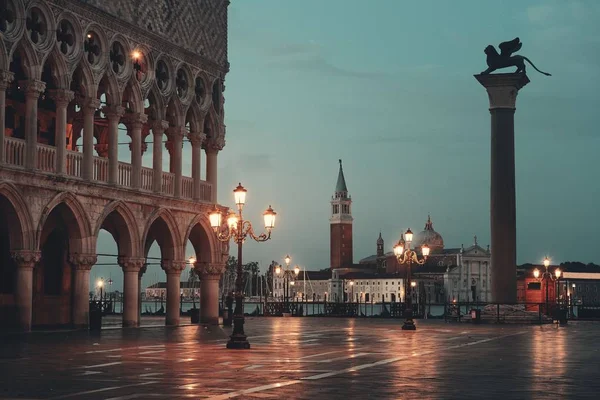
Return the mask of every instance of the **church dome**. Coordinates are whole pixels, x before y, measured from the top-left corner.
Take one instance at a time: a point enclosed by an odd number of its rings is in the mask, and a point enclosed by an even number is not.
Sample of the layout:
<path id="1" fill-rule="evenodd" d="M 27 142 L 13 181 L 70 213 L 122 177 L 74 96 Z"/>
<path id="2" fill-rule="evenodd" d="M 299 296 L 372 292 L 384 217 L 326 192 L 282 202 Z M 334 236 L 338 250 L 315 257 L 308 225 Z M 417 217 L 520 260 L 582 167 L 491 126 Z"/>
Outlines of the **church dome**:
<path id="1" fill-rule="evenodd" d="M 432 224 L 430 216 L 429 216 L 426 224 L 424 230 L 414 235 L 412 243 L 412 248 L 418 248 L 426 244 L 429 246 L 431 252 L 441 251 L 444 247 L 444 242 L 442 236 L 433 229 L 433 224 Z"/>

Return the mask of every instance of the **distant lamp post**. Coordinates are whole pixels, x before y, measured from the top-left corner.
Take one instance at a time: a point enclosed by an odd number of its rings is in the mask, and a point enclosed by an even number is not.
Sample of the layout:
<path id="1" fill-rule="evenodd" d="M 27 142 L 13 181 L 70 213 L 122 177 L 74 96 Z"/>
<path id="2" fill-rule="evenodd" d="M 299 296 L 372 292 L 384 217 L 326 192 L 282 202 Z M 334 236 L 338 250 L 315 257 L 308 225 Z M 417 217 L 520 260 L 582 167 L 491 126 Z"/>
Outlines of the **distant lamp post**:
<path id="1" fill-rule="evenodd" d="M 278 265 L 275 269 L 276 276 L 282 275 L 283 280 L 284 298 L 284 305 L 283 312 L 287 314 L 290 312 L 289 307 L 289 285 L 294 286 L 294 278 L 299 275 L 300 269 L 297 265 L 292 269 L 290 269 L 291 258 L 288 254 L 284 259 L 285 265 L 285 269 Z"/>
<path id="2" fill-rule="evenodd" d="M 193 301 L 193 309 L 196 309 L 195 304 L 195 280 L 196 282 L 195 277 L 192 280 L 192 284 L 191 293 Z M 191 270 L 192 268 L 192 274 L 194 274 L 194 271 L 193 271 L 196 261 L 197 261 L 195 256 L 191 256 L 188 258 L 188 262 L 190 265 Z"/>
<path id="3" fill-rule="evenodd" d="M 255 235 L 252 225 L 249 221 L 243 219 L 242 210 L 245 204 L 247 191 L 240 183 L 234 191 L 234 198 L 239 212 L 230 211 L 225 224 L 222 224 L 222 215 L 215 205 L 214 211 L 209 214 L 209 220 L 218 240 L 224 242 L 231 240 L 237 243 L 238 251 L 236 278 L 235 308 L 233 318 L 234 325 L 232 334 L 227 344 L 227 348 L 234 349 L 249 349 L 250 345 L 244 332 L 243 289 L 242 245 L 248 236 L 258 242 L 263 242 L 269 240 L 275 224 L 276 213 L 270 206 L 263 214 L 265 228 L 267 232 L 259 235 Z"/>
<path id="4" fill-rule="evenodd" d="M 545 282 L 545 302 L 546 314 L 549 315 L 549 282 L 558 280 L 560 278 L 562 271 L 557 267 L 554 272 L 555 272 L 554 277 L 549 270 L 549 268 L 551 261 L 548 257 L 545 257 L 543 261 L 544 268 L 545 268 L 544 272 L 540 272 L 536 267 L 533 272 L 534 278 L 539 279 L 541 274 L 541 280 Z M 557 302 L 558 300 L 558 292 L 556 295 Z"/>
<path id="5" fill-rule="evenodd" d="M 353 302 L 354 300 L 353 295 L 353 291 L 354 281 L 352 280 L 350 280 L 349 283 L 351 290 L 350 302 Z"/>
<path id="6" fill-rule="evenodd" d="M 96 286 L 100 291 L 100 306 L 102 310 L 103 291 L 104 283 L 104 282 L 103 278 L 100 278 L 97 282 Z"/>
<path id="7" fill-rule="evenodd" d="M 423 258 L 419 259 L 418 255 L 415 251 L 411 250 L 411 244 L 413 237 L 412 231 L 409 228 L 394 247 L 394 253 L 399 264 L 407 264 L 405 288 L 405 313 L 404 311 L 405 320 L 402 329 L 405 330 L 417 330 L 413 320 L 412 299 L 411 288 L 415 286 L 411 280 L 411 268 L 413 262 L 419 265 L 421 265 L 425 263 L 429 255 L 430 249 L 426 244 L 421 247 L 421 251 Z"/>

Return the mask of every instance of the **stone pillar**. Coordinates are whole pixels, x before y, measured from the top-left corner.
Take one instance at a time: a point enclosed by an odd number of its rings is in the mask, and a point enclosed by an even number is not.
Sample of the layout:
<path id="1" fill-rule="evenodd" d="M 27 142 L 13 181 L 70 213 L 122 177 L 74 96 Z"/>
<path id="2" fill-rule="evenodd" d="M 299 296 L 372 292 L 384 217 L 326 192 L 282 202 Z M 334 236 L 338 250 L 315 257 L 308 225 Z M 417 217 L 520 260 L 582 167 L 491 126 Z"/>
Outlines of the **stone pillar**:
<path id="1" fill-rule="evenodd" d="M 131 154 L 132 173 L 131 180 L 131 187 L 135 189 L 140 189 L 141 185 L 142 154 L 141 132 L 143 124 L 147 122 L 147 115 L 142 113 L 138 114 L 132 115 L 127 119 L 126 123 L 132 139 L 130 146 Z"/>
<path id="2" fill-rule="evenodd" d="M 118 126 L 121 118 L 124 114 L 124 108 L 120 106 L 106 108 L 105 113 L 108 120 L 109 138 L 109 176 L 108 183 L 114 185 L 118 185 Z"/>
<path id="3" fill-rule="evenodd" d="M 167 326 L 178 326 L 180 319 L 180 298 L 181 284 L 180 286 L 181 272 L 186 268 L 186 262 L 184 261 L 162 260 L 161 265 L 167 276 L 167 288 L 166 323 Z"/>
<path id="4" fill-rule="evenodd" d="M 8 71 L 0 70 L 0 165 L 5 162 L 5 129 L 6 125 L 5 114 L 5 109 L 6 105 L 5 100 L 6 89 L 12 81 L 14 77 L 14 74 Z"/>
<path id="5" fill-rule="evenodd" d="M 139 326 L 139 299 L 140 295 L 139 274 L 145 263 L 145 258 L 139 258 L 119 257 L 118 262 L 124 272 L 123 299 L 123 327 L 135 327 Z"/>
<path id="6" fill-rule="evenodd" d="M 23 331 L 30 331 L 32 322 L 33 281 L 33 270 L 36 265 L 41 259 L 41 252 L 24 250 L 10 252 L 15 262 L 17 270 L 16 277 L 16 283 L 15 302 L 17 310 L 19 329 Z"/>
<path id="7" fill-rule="evenodd" d="M 19 82 L 22 88 L 24 88 L 26 101 L 25 114 L 25 138 L 26 142 L 25 159 L 25 166 L 29 169 L 37 169 L 37 143 L 38 137 L 37 133 L 38 129 L 37 119 L 38 109 L 38 101 L 40 94 L 44 92 L 46 85 L 43 81 L 37 80 L 29 80 Z"/>
<path id="8" fill-rule="evenodd" d="M 74 254 L 70 256 L 69 261 L 73 267 L 74 274 L 73 295 L 72 318 L 72 323 L 75 328 L 80 328 L 87 329 L 89 325 L 89 285 L 90 271 L 92 267 L 97 261 L 97 256 L 93 254 Z"/>
<path id="9" fill-rule="evenodd" d="M 164 131 L 168 128 L 169 125 L 167 121 L 154 121 L 152 126 L 153 136 L 153 191 L 156 193 L 162 193 L 162 143 Z"/>
<path id="10" fill-rule="evenodd" d="M 73 91 L 62 89 L 51 90 L 51 95 L 56 105 L 55 143 L 56 151 L 56 157 L 55 172 L 58 174 L 65 174 L 66 158 L 66 140 L 67 118 L 67 107 L 74 97 Z"/>
<path id="11" fill-rule="evenodd" d="M 96 99 L 85 99 L 82 105 L 82 110 L 84 123 L 82 145 L 83 143 L 83 154 L 82 177 L 85 181 L 93 181 L 93 169 L 94 147 L 93 141 L 94 135 L 94 116 L 97 109 L 100 105 L 100 101 Z"/>
<path id="12" fill-rule="evenodd" d="M 206 324 L 215 325 L 219 325 L 219 281 L 225 269 L 225 264 L 211 264 L 204 262 L 196 262 L 195 269 L 200 276 L 201 281 L 200 300 L 200 322 Z"/>
<path id="13" fill-rule="evenodd" d="M 207 182 L 211 184 L 211 200 L 213 203 L 217 203 L 217 156 L 219 151 L 223 149 L 225 143 L 223 138 L 218 137 L 216 138 L 212 138 L 205 142 L 204 147 L 206 154 L 206 174 Z"/>
<path id="14" fill-rule="evenodd" d="M 491 118 L 491 202 L 490 206 L 491 238 L 492 251 L 491 256 L 492 278 L 492 301 L 502 303 L 512 303 L 517 301 L 516 276 L 516 212 L 515 189 L 514 117 L 517 94 L 519 90 L 529 82 L 528 77 L 523 73 L 503 74 L 475 75 L 475 77 L 486 89 L 489 97 Z"/>
<path id="15" fill-rule="evenodd" d="M 170 154 L 170 172 L 174 174 L 174 197 L 178 198 L 181 197 L 182 160 L 182 151 L 183 139 L 185 135 L 185 128 L 181 127 L 172 127 L 167 130 L 168 139 L 170 143 L 168 147 Z"/>
<path id="16" fill-rule="evenodd" d="M 192 147 L 192 168 L 193 190 L 193 199 L 197 201 L 201 199 L 201 148 L 202 144 L 205 139 L 205 134 L 201 133 L 190 133 L 189 137 Z"/>

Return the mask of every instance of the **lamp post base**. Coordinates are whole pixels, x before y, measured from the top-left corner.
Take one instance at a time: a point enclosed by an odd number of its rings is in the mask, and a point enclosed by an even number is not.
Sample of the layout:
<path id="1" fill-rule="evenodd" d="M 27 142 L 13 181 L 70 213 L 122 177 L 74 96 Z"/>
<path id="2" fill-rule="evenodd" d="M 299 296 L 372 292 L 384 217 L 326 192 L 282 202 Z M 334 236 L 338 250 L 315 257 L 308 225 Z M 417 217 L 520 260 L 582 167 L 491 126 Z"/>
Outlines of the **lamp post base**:
<path id="1" fill-rule="evenodd" d="M 404 314 L 405 318 L 405 320 L 401 329 L 404 330 L 416 330 L 416 326 L 413 319 L 413 314 L 411 309 L 407 309 Z"/>
<path id="2" fill-rule="evenodd" d="M 229 349 L 250 349 L 250 344 L 247 339 L 248 338 L 244 335 L 232 335 L 231 334 L 230 339 L 227 343 L 226 348 Z"/>

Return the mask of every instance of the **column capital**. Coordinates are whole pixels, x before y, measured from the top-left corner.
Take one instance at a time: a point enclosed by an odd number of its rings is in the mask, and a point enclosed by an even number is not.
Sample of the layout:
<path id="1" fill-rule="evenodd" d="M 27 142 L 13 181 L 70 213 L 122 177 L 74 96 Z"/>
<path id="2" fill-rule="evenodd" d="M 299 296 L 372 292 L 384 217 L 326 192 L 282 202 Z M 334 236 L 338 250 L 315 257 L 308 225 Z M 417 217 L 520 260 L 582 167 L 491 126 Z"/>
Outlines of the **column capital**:
<path id="1" fill-rule="evenodd" d="M 488 94 L 490 105 L 490 110 L 495 109 L 515 109 L 518 91 L 530 82 L 529 79 L 525 73 L 509 73 L 507 74 L 484 74 L 475 75 L 475 77 L 480 84 L 486 88 Z"/>
<path id="2" fill-rule="evenodd" d="M 194 270 L 200 275 L 201 279 L 220 279 L 226 268 L 226 264 L 222 263 L 195 262 L 194 266 Z"/>
<path id="3" fill-rule="evenodd" d="M 84 115 L 89 114 L 87 115 L 91 114 L 93 115 L 100 106 L 100 100 L 96 99 L 88 98 L 84 98 L 81 102 L 81 108 Z"/>
<path id="4" fill-rule="evenodd" d="M 167 135 L 171 141 L 172 138 L 173 140 L 180 139 L 180 140 L 184 138 L 187 131 L 184 127 L 179 126 L 177 127 L 169 127 L 167 130 Z"/>
<path id="5" fill-rule="evenodd" d="M 66 89 L 54 89 L 50 91 L 50 96 L 54 101 L 57 107 L 65 107 L 73 100 L 74 96 L 74 92 Z"/>
<path id="6" fill-rule="evenodd" d="M 0 70 L 0 90 L 5 90 L 9 84 L 13 82 L 14 78 L 14 73 L 8 71 L 2 70 Z"/>
<path id="7" fill-rule="evenodd" d="M 206 139 L 206 135 L 205 133 L 191 132 L 187 135 L 192 145 L 192 147 L 198 147 L 202 145 L 202 144 Z"/>
<path id="8" fill-rule="evenodd" d="M 11 251 L 11 256 L 17 265 L 17 268 L 26 268 L 33 269 L 38 262 L 40 261 L 41 257 L 41 251 L 21 250 L 16 251 Z"/>
<path id="9" fill-rule="evenodd" d="M 90 270 L 94 264 L 96 264 L 97 260 L 97 256 L 94 254 L 83 254 L 75 253 L 69 255 L 69 263 L 77 270 Z"/>
<path id="10" fill-rule="evenodd" d="M 206 151 L 208 153 L 212 153 L 210 152 L 216 153 L 220 151 L 224 148 L 225 144 L 225 140 L 224 136 L 218 136 L 216 137 L 207 137 L 204 141 L 202 145 L 202 146 Z"/>
<path id="11" fill-rule="evenodd" d="M 125 115 L 121 121 L 130 129 L 141 129 L 143 125 L 148 121 L 148 116 L 143 113 L 130 113 Z"/>
<path id="12" fill-rule="evenodd" d="M 160 120 L 154 120 L 150 122 L 151 128 L 153 132 L 154 135 L 160 134 L 161 135 L 169 128 L 169 124 L 168 121 Z"/>
<path id="13" fill-rule="evenodd" d="M 44 92 L 46 85 L 44 81 L 33 79 L 31 80 L 25 80 L 19 81 L 19 85 L 24 88 L 24 92 L 27 97 L 31 97 L 38 98 L 40 94 Z"/>
<path id="14" fill-rule="evenodd" d="M 145 258 L 123 257 L 118 257 L 118 264 L 120 265 L 124 272 L 135 272 L 139 273 L 141 269 L 145 266 L 146 261 Z"/>
<path id="15" fill-rule="evenodd" d="M 125 113 L 125 108 L 121 106 L 104 106 L 103 111 L 106 116 L 108 120 L 115 120 L 113 119 L 119 120 Z"/>
<path id="16" fill-rule="evenodd" d="M 186 269 L 187 263 L 186 261 L 166 260 L 162 260 L 161 262 L 161 266 L 163 270 L 164 270 L 166 274 L 181 274 L 182 271 Z"/>

